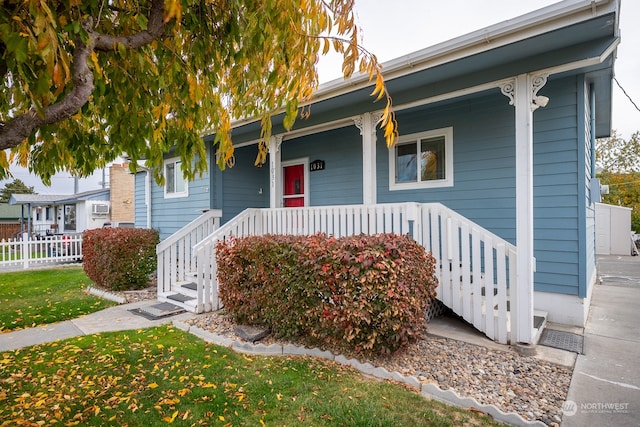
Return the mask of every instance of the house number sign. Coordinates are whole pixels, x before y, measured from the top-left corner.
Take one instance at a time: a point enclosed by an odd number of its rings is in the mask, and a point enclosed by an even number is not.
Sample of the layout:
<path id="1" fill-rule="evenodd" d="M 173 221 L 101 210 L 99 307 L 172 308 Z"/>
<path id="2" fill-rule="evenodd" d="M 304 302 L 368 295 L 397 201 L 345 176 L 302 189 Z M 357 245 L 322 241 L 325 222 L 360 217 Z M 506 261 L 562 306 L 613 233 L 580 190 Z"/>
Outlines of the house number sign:
<path id="1" fill-rule="evenodd" d="M 312 162 L 311 162 L 309 168 L 310 166 L 310 171 L 317 171 L 324 170 L 325 168 L 325 161 L 321 160 L 316 160 Z"/>

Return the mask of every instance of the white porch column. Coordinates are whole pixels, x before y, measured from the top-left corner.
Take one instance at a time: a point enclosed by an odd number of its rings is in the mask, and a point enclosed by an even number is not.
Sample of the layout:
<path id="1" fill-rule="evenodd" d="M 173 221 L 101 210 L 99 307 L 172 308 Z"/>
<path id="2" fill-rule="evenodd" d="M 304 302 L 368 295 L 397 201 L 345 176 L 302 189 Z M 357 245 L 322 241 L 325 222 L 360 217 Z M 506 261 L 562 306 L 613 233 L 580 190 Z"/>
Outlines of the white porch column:
<path id="1" fill-rule="evenodd" d="M 520 74 L 512 81 L 505 83 L 501 88 L 503 93 L 510 98 L 510 104 L 515 106 L 516 182 L 516 237 L 517 255 L 516 266 L 517 270 L 515 296 L 511 303 L 515 307 L 517 316 L 516 322 L 511 327 L 511 343 L 522 343 L 529 344 L 533 343 L 533 321 L 534 277 L 535 266 L 534 249 L 533 181 L 533 112 L 540 106 L 545 106 L 548 101 L 547 97 L 537 96 L 537 92 L 546 84 L 547 75 L 536 75 Z"/>
<path id="2" fill-rule="evenodd" d="M 366 113 L 354 119 L 356 127 L 359 129 L 362 137 L 363 151 L 363 205 L 377 204 L 376 150 L 376 125 L 380 118 L 382 113 Z"/>
<path id="3" fill-rule="evenodd" d="M 280 148 L 282 141 L 282 135 L 277 136 L 271 136 L 269 142 L 269 147 L 270 179 L 270 208 L 279 208 L 280 207 L 282 184 L 281 179 L 281 155 Z"/>

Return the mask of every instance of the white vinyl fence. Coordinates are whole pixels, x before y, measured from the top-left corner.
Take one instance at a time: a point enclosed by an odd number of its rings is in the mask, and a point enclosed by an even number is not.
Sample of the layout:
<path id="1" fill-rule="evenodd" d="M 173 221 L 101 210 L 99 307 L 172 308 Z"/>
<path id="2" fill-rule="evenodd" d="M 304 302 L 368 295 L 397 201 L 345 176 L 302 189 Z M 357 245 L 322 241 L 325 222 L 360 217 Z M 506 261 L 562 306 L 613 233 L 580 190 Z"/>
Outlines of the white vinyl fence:
<path id="1" fill-rule="evenodd" d="M 21 238 L 4 240 L 0 241 L 0 268 L 20 268 L 27 269 L 34 266 L 52 264 L 82 261 L 82 234 L 70 234 L 49 236 L 38 238 L 31 237 L 25 232 Z"/>

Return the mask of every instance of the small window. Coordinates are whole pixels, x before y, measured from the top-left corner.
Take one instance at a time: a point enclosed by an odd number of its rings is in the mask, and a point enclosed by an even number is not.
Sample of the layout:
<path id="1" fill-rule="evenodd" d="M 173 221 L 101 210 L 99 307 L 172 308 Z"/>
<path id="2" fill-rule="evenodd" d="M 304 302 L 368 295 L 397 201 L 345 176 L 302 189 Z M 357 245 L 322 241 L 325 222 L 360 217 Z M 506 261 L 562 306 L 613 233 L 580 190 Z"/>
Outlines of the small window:
<path id="1" fill-rule="evenodd" d="M 431 131 L 401 136 L 395 147 L 390 150 L 390 190 L 442 187 L 453 185 L 453 129 L 450 127 Z"/>
<path id="2" fill-rule="evenodd" d="M 165 161 L 165 198 L 178 197 L 184 197 L 188 196 L 188 184 L 183 175 L 181 168 L 181 161 L 178 159 L 169 159 Z"/>

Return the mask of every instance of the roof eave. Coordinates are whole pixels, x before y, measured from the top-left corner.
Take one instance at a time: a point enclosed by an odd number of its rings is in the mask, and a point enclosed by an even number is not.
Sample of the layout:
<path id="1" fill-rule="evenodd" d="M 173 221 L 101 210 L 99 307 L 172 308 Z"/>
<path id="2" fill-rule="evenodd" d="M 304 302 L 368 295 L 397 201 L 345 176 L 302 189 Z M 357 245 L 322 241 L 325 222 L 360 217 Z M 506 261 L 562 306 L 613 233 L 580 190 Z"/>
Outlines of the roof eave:
<path id="1" fill-rule="evenodd" d="M 513 43 L 594 18 L 618 11 L 620 0 L 566 0 L 526 14 L 426 48 L 392 60 L 382 64 L 385 78 L 388 81 L 410 74 Z M 372 85 L 367 74 L 358 73 L 348 79 L 337 79 L 321 84 L 311 100 L 304 105 L 312 104 L 340 96 Z M 256 118 L 252 117 L 239 120 L 232 123 L 233 129 L 256 121 Z"/>
<path id="2" fill-rule="evenodd" d="M 567 0 L 529 13 L 426 48 L 389 61 L 382 64 L 386 80 L 389 80 L 439 65 L 542 34 L 615 11 L 618 7 L 619 0 Z M 367 74 L 358 74 L 347 80 L 343 79 L 336 79 L 321 85 L 313 98 L 313 102 L 342 94 L 371 84 Z"/>

